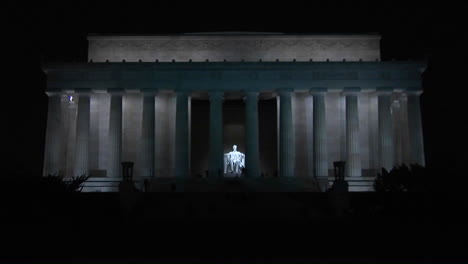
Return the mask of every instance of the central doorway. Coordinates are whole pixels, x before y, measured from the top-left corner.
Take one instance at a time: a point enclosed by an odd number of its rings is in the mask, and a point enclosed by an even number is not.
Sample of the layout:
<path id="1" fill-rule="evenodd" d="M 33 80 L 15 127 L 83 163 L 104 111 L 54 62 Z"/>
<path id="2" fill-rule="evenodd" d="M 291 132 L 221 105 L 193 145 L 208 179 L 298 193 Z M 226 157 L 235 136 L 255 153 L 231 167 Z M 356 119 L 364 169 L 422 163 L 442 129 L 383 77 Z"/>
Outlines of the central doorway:
<path id="1" fill-rule="evenodd" d="M 195 177 L 205 177 L 208 169 L 209 151 L 209 100 L 205 99 L 192 99 L 191 104 L 191 151 L 190 155 L 191 165 L 191 175 Z M 276 99 L 258 100 L 259 130 L 260 172 L 265 177 L 274 177 L 277 169 L 277 113 Z M 227 153 L 233 150 L 233 145 L 236 145 L 239 152 L 246 153 L 245 144 L 246 144 L 245 121 L 245 102 L 241 99 L 225 99 L 223 103 L 223 153 Z M 234 177 L 238 175 L 224 175 L 228 177 Z"/>

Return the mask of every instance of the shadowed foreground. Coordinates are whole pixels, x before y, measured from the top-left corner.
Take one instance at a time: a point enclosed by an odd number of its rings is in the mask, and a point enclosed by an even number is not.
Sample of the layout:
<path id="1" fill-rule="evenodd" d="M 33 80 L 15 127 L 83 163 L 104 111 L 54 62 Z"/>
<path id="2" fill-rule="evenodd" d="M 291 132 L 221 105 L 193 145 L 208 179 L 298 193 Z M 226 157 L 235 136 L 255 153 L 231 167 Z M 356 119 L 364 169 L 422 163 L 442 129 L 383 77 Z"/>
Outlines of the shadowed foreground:
<path id="1" fill-rule="evenodd" d="M 245 261 L 330 261 L 334 262 L 417 261 L 423 262 L 466 259 L 461 250 L 462 245 L 454 242 L 454 236 L 463 229 L 467 219 L 460 213 L 468 208 L 461 208 L 456 195 L 417 193 L 383 194 L 375 193 L 351 193 L 349 208 L 341 214 L 335 210 L 329 193 L 95 193 L 38 193 L 34 194 L 14 193 L 6 194 L 2 200 L 3 239 L 4 243 L 1 258 L 10 261 L 37 261 L 68 262 L 109 261 L 118 262 L 159 260 L 163 261 L 208 262 Z"/>

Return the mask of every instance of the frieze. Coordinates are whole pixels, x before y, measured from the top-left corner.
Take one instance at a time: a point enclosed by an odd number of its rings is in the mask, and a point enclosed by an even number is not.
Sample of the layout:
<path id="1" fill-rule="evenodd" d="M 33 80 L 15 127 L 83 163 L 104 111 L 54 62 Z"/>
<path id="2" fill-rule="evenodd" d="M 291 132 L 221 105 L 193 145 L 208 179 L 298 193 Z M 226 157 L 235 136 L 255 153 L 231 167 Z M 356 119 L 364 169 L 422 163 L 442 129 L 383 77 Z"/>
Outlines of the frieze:
<path id="1" fill-rule="evenodd" d="M 258 80 L 259 78 L 259 74 L 255 71 L 253 71 L 248 74 L 249 75 L 249 79 L 252 80 Z"/>
<path id="2" fill-rule="evenodd" d="M 216 80 L 221 80 L 222 78 L 222 72 L 220 71 L 212 71 L 211 74 L 211 79 Z"/>
<path id="3" fill-rule="evenodd" d="M 49 87 L 64 87 L 81 85 L 80 87 L 92 86 L 97 89 L 107 82 L 111 85 L 115 85 L 115 81 L 134 82 L 134 85 L 146 83 L 152 84 L 156 82 L 160 85 L 181 82 L 179 81 L 195 84 L 207 81 L 226 81 L 230 83 L 237 81 L 255 81 L 260 85 L 269 81 L 306 83 L 303 81 L 364 81 L 364 85 L 369 85 L 372 80 L 386 85 L 403 86 L 402 81 L 414 85 L 420 83 L 419 69 L 423 63 L 419 62 L 410 62 L 400 63 L 396 62 L 326 63 L 312 63 L 223 63 L 167 63 L 163 64 L 155 63 L 127 63 L 124 68 L 121 64 L 98 63 L 78 64 L 61 64 L 51 65 L 46 69 Z"/>
<path id="4" fill-rule="evenodd" d="M 291 72 L 287 71 L 281 71 L 280 73 L 279 71 L 280 80 L 290 80 L 292 79 L 292 75 Z"/>
<path id="5" fill-rule="evenodd" d="M 400 72 L 391 74 L 388 72 L 372 72 L 366 71 L 365 73 L 356 71 L 302 71 L 296 72 L 292 71 L 277 71 L 261 72 L 235 71 L 194 71 L 172 72 L 164 71 L 153 74 L 149 72 L 127 72 L 98 74 L 84 71 L 70 73 L 68 72 L 49 74 L 47 79 L 57 81 L 96 81 L 115 80 L 119 79 L 126 80 L 147 80 L 151 79 L 156 80 L 244 80 L 256 80 L 260 81 L 265 80 L 412 80 L 419 79 L 421 76 L 416 76 L 412 73 L 404 72 Z"/>

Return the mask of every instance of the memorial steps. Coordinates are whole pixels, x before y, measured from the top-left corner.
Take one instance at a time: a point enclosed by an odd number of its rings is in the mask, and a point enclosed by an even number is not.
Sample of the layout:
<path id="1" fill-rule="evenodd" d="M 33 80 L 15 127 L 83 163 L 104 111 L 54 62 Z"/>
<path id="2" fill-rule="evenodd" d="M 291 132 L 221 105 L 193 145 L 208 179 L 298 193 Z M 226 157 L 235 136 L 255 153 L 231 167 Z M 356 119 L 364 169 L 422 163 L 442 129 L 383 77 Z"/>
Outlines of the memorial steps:
<path id="1" fill-rule="evenodd" d="M 245 191 L 250 192 L 318 192 L 315 180 L 305 178 L 285 179 L 274 178 L 244 179 L 232 177 L 228 177 L 217 180 L 209 180 L 205 178 L 178 179 L 170 177 L 154 178 L 151 182 L 151 192 L 181 192 L 185 191 L 190 192 L 241 192 Z M 83 187 L 82 192 L 118 192 L 121 178 L 99 177 L 92 177 L 85 182 Z M 366 177 L 346 177 L 345 180 L 349 183 L 349 192 L 374 192 L 373 185 L 375 177 Z M 143 181 L 135 181 L 135 187 L 139 189 L 143 189 Z M 334 177 L 329 177 L 330 188 L 333 184 Z M 173 184 L 175 184 L 175 190 L 172 189 Z"/>
<path id="2" fill-rule="evenodd" d="M 318 192 L 320 191 L 316 181 L 314 179 L 300 178 L 261 178 L 255 179 L 243 178 L 227 177 L 220 179 L 194 178 L 186 179 L 180 179 L 172 177 L 163 177 L 159 178 L 153 178 L 150 182 L 149 192 Z M 121 178 L 99 177 L 92 177 L 87 180 L 83 186 L 82 192 L 118 192 Z M 143 180 L 137 180 L 133 182 L 138 190 L 144 190 L 144 184 Z"/>
<path id="3" fill-rule="evenodd" d="M 373 192 L 374 190 L 373 185 L 375 177 L 363 176 L 361 177 L 345 177 L 345 179 L 348 183 L 350 192 Z M 329 177 L 329 181 L 330 187 L 332 187 L 334 178 L 333 177 Z"/>
<path id="4" fill-rule="evenodd" d="M 121 181 L 121 178 L 99 177 L 90 177 L 83 185 L 82 192 L 118 192 L 119 190 L 119 185 Z"/>

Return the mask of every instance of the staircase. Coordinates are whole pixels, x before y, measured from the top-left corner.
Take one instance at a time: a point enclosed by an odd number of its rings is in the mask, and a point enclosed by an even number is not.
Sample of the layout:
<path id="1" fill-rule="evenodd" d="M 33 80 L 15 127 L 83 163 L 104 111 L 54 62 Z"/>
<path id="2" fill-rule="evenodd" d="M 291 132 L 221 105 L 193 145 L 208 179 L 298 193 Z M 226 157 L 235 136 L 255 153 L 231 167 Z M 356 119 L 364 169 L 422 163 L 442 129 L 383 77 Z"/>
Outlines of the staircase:
<path id="1" fill-rule="evenodd" d="M 87 181 L 83 183 L 83 184 L 82 192 L 118 192 L 119 190 L 119 184 L 121 180 L 121 178 L 99 177 L 90 177 Z"/>
<path id="2" fill-rule="evenodd" d="M 216 179 L 198 178 L 178 179 L 171 177 L 155 178 L 151 180 L 150 188 L 150 192 L 243 192 L 247 191 L 254 192 L 321 192 L 316 180 L 307 178 L 260 178 L 256 179 L 242 178 L 228 178 Z M 99 177 L 90 177 L 83 185 L 82 192 L 118 192 L 121 178 Z M 346 177 L 345 180 L 349 183 L 349 192 L 374 192 L 373 185 L 375 177 Z M 141 181 L 134 181 L 136 187 L 141 189 Z M 329 177 L 330 188 L 333 184 L 334 177 Z"/>
<path id="3" fill-rule="evenodd" d="M 349 186 L 349 191 L 352 192 L 373 192 L 374 190 L 373 185 L 375 177 L 372 177 L 365 176 L 361 177 L 345 177 L 345 180 L 348 182 Z M 329 177 L 329 181 L 330 187 L 333 185 L 334 177 Z"/>

